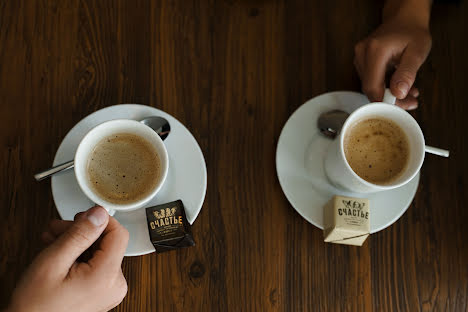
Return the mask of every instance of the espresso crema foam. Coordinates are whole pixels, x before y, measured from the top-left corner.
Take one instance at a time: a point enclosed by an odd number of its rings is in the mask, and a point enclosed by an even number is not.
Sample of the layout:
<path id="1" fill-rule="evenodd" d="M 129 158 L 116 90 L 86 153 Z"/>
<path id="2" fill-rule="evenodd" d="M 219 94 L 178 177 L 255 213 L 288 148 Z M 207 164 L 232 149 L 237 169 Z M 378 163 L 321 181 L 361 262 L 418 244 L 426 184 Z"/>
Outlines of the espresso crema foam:
<path id="1" fill-rule="evenodd" d="M 394 122 L 388 119 L 378 117 L 359 121 L 350 127 L 344 139 L 344 150 L 346 159 L 353 171 L 366 181 L 376 184 L 386 185 L 393 182 L 403 173 L 407 166 L 410 152 L 408 140 L 404 131 Z"/>
<path id="2" fill-rule="evenodd" d="M 90 155 L 87 164 L 87 173 L 91 188 L 101 197 L 105 200 L 117 204 L 127 204 L 135 202 L 149 195 L 154 189 L 158 183 L 160 178 L 160 158 L 155 148 L 145 139 L 139 136 L 128 133 L 119 133 L 105 138 L 98 143 Z"/>

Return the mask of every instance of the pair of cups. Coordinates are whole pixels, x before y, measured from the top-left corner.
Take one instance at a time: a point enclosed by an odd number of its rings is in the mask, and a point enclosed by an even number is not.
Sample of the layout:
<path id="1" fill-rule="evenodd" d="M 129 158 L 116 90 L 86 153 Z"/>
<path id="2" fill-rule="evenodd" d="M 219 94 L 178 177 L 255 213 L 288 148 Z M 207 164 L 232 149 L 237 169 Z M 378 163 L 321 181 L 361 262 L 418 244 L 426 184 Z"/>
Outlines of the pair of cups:
<path id="1" fill-rule="evenodd" d="M 166 179 L 169 166 L 169 159 L 167 150 L 162 140 L 154 130 L 147 126 L 135 120 L 119 119 L 105 122 L 95 127 L 86 134 L 78 145 L 74 160 L 74 170 L 77 181 L 81 189 L 88 198 L 95 203 L 103 207 L 112 215 L 117 211 L 131 211 L 142 207 L 150 201 L 161 189 Z M 91 182 L 88 178 L 87 166 L 89 158 L 97 144 L 105 138 L 120 133 L 126 133 L 135 135 L 144 139 L 152 145 L 160 160 L 160 173 L 156 184 L 148 195 L 134 202 L 122 204 L 111 203 L 100 196 L 96 192 L 91 186 Z"/>
<path id="2" fill-rule="evenodd" d="M 343 125 L 340 136 L 333 142 L 328 151 L 325 160 L 325 171 L 332 183 L 339 187 L 349 191 L 360 193 L 369 193 L 393 189 L 409 183 L 419 171 L 423 163 L 425 155 L 425 142 L 423 134 L 418 124 L 410 114 L 395 105 L 395 98 L 387 88 L 383 102 L 373 103 L 362 106 L 351 114 Z M 165 145 L 157 133 L 147 126 L 133 120 L 120 119 L 105 122 L 97 126 L 87 133 L 78 146 L 75 156 L 75 173 L 79 186 L 87 197 L 95 203 L 107 209 L 111 215 L 118 211 L 128 211 L 140 208 L 149 202 L 161 189 L 166 179 L 169 166 L 169 159 Z M 117 133 L 130 133 L 142 137 L 152 144 L 160 159 L 161 171 L 159 179 L 152 191 L 145 197 L 135 202 L 126 204 L 117 204 L 106 201 L 94 191 L 87 176 L 87 162 L 95 146 L 103 139 Z M 363 179 L 354 172 L 346 159 L 344 149 L 344 138 L 353 124 L 357 121 L 376 116 L 380 116 L 393 121 L 405 132 L 409 142 L 410 150 L 408 164 L 405 170 L 396 180 L 384 185 L 374 184 Z"/>
<path id="3" fill-rule="evenodd" d="M 340 135 L 330 146 L 325 159 L 325 172 L 330 181 L 336 186 L 342 189 L 358 193 L 370 193 L 389 190 L 403 186 L 412 180 L 419 171 L 423 163 L 425 155 L 425 140 L 422 132 L 416 120 L 406 111 L 395 105 L 396 98 L 391 93 L 389 89 L 386 89 L 383 101 L 367 104 L 354 111 L 347 119 L 342 128 Z M 353 125 L 358 121 L 376 117 L 382 117 L 390 120 L 397 124 L 405 133 L 407 137 L 410 149 L 408 163 L 403 173 L 390 183 L 383 185 L 376 184 L 366 181 L 354 172 L 346 159 L 344 149 L 344 139 Z"/>

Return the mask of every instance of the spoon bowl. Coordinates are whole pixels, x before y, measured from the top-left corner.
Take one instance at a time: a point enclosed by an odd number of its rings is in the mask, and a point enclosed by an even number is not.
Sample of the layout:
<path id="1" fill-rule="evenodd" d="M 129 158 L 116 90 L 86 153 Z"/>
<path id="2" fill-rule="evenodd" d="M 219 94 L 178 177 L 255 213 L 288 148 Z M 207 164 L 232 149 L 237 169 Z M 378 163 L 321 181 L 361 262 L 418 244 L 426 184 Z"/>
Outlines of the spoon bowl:
<path id="1" fill-rule="evenodd" d="M 166 139 L 170 132 L 170 127 L 169 123 L 165 118 L 157 116 L 151 116 L 143 119 L 140 122 L 153 129 L 160 137 L 163 141 Z"/>

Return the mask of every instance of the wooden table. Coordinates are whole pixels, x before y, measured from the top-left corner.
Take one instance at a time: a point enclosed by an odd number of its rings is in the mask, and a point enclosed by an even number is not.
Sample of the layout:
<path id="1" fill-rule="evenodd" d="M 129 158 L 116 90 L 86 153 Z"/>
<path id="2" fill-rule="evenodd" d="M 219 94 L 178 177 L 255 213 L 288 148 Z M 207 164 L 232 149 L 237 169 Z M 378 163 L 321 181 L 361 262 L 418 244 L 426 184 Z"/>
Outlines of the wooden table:
<path id="1" fill-rule="evenodd" d="M 308 99 L 331 90 L 359 90 L 360 83 L 353 67 L 353 45 L 379 24 L 382 3 L 376 1 L 244 0 L 154 1 L 0 1 L 0 140 L 1 146 L 0 209 L 0 308 L 5 306 L 19 275 L 42 247 L 39 237 L 51 218 L 58 217 L 52 198 L 49 182 L 34 182 L 33 173 L 49 166 L 63 137 L 80 119 L 101 108 L 120 103 L 141 103 L 157 107 L 175 116 L 191 130 L 204 152 L 208 171 L 208 190 L 202 211 L 193 226 L 196 247 L 163 254 L 126 258 L 122 266 L 129 285 L 128 295 L 116 311 L 430 311 L 468 311 L 468 210 L 467 206 L 468 148 L 466 133 L 468 121 L 467 85 L 468 53 L 468 4 L 434 6 L 432 23 L 433 49 L 418 78 L 422 105 L 413 114 L 420 124 L 430 145 L 451 149 L 450 160 L 427 155 L 415 200 L 400 220 L 385 230 L 371 236 L 361 248 L 323 243 L 322 231 L 302 219 L 289 204 L 279 185 L 275 168 L 275 150 L 281 129 L 292 112 Z"/>

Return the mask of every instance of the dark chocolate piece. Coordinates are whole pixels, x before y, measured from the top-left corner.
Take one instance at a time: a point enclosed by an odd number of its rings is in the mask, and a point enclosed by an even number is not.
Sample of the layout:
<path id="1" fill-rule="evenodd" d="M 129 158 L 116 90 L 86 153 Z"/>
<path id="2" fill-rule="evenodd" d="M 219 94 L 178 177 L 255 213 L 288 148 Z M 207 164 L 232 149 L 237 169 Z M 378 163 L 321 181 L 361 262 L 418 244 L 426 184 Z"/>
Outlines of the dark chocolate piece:
<path id="1" fill-rule="evenodd" d="M 181 200 L 172 202 L 147 208 L 146 209 L 147 223 L 151 242 L 158 253 L 184 247 L 194 246 L 195 245 L 189 224 L 186 218 L 184 206 Z"/>

